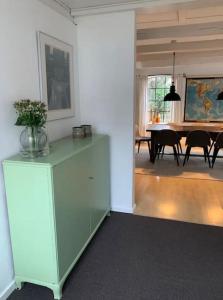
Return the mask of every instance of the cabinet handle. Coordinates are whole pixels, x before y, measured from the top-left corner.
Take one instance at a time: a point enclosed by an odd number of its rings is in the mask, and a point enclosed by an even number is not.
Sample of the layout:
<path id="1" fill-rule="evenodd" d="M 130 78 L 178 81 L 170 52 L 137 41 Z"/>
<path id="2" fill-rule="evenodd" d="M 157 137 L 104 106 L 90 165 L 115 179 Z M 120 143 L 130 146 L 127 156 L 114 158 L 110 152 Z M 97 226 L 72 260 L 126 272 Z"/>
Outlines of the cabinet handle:
<path id="1" fill-rule="evenodd" d="M 93 180 L 95 178 L 91 176 L 89 177 L 88 178 L 88 179 Z"/>

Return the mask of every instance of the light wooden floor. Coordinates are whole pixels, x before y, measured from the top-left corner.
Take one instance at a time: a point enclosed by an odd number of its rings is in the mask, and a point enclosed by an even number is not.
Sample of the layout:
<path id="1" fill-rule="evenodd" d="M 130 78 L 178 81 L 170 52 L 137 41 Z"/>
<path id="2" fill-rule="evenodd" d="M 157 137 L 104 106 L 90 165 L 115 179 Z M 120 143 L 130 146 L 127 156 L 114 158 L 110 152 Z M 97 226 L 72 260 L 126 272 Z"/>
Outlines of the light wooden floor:
<path id="1" fill-rule="evenodd" d="M 135 195 L 136 205 L 135 214 L 139 215 L 170 219 L 196 223 L 223 226 L 223 182 L 217 181 L 193 179 L 189 179 L 170 177 L 158 177 L 147 175 L 136 174 L 136 188 Z"/>

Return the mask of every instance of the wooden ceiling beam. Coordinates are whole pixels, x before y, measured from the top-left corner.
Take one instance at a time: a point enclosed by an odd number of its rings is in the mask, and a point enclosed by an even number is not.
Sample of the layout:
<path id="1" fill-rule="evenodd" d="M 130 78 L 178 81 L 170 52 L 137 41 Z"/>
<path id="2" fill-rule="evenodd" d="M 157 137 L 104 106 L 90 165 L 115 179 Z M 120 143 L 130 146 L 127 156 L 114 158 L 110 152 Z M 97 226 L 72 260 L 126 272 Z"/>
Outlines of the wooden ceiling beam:
<path id="1" fill-rule="evenodd" d="M 190 53 L 184 52 L 177 55 L 176 53 L 176 62 L 178 58 L 185 59 L 190 58 L 211 57 L 222 57 L 223 55 L 223 51 L 221 50 L 217 50 L 213 51 L 205 51 L 201 53 L 199 52 Z M 150 60 L 158 60 L 171 58 L 172 60 L 173 54 L 171 53 L 161 53 L 155 54 L 151 53 L 153 54 L 138 54 L 137 56 L 137 60 L 143 61 Z"/>
<path id="2" fill-rule="evenodd" d="M 137 46 L 137 53 L 139 54 L 160 53 L 167 53 L 174 52 L 178 53 L 183 52 L 192 52 L 214 50 L 218 50 L 223 49 L 223 39 L 219 39 L 215 40 L 209 40 L 194 42 L 175 42 L 167 44 L 161 44 L 147 45 Z"/>
<path id="3" fill-rule="evenodd" d="M 159 28 L 142 29 L 137 31 L 137 40 L 139 41 L 153 39 L 162 39 L 162 38 L 175 40 L 176 39 L 184 37 L 197 37 L 223 34 L 223 22 L 212 22 L 214 23 L 196 24 L 190 25 L 174 26 Z"/>
<path id="4" fill-rule="evenodd" d="M 208 51 L 200 53 L 201 52 L 189 53 L 181 53 L 178 55 L 176 55 L 176 65 L 185 65 L 196 64 L 211 63 L 222 62 L 223 58 L 223 51 L 215 50 L 217 51 Z M 172 66 L 173 60 L 173 55 L 171 54 L 148 54 L 144 55 L 140 54 L 141 55 L 137 55 L 137 62 L 141 62 L 142 66 L 156 67 L 161 67 Z"/>
<path id="5" fill-rule="evenodd" d="M 222 63 L 222 61 L 223 57 L 208 58 L 200 57 L 199 59 L 193 58 L 191 57 L 186 60 L 180 59 L 177 60 L 176 65 L 177 66 L 183 66 L 192 65 L 196 66 L 196 65 Z M 163 60 L 149 61 L 137 61 L 137 64 L 138 68 L 167 68 L 171 67 L 172 69 L 172 61 L 171 59 L 167 60 L 165 59 L 161 59 Z"/>
<path id="6" fill-rule="evenodd" d="M 204 3 L 200 3 L 199 6 L 195 6 L 196 2 L 190 3 L 192 4 L 186 6 L 182 4 L 180 5 L 170 7 L 164 5 L 158 12 L 157 10 L 153 11 L 141 11 L 136 14 L 136 28 L 139 29 L 154 28 L 184 25 L 197 24 L 202 23 L 223 22 L 223 5 L 222 1 L 216 3 L 212 2 L 203 2 Z"/>
<path id="7" fill-rule="evenodd" d="M 219 35 L 214 35 L 195 37 L 181 37 L 176 39 L 175 42 L 180 43 L 186 42 L 190 42 L 207 41 L 219 40 L 223 39 L 223 34 L 217 34 Z M 174 40 L 170 38 L 160 38 L 158 39 L 151 39 L 141 40 L 137 40 L 136 43 L 137 46 L 146 45 L 154 45 L 165 44 L 169 44 Z"/>

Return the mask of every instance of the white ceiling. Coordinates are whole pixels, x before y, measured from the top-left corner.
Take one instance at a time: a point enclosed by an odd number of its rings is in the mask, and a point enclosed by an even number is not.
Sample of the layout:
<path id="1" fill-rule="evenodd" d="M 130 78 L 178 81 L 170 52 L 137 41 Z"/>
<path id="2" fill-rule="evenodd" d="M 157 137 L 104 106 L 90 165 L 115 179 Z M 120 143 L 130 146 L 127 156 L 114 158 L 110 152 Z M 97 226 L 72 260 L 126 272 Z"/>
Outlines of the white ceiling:
<path id="1" fill-rule="evenodd" d="M 200 64 L 208 62 L 223 62 L 223 0 L 125 0 L 39 0 L 58 10 L 58 2 L 64 9 L 69 17 L 103 13 L 122 10 L 135 9 L 136 13 L 137 43 L 137 66 L 140 68 L 155 68 L 171 66 L 173 51 L 176 51 L 176 63 L 180 65 L 193 63 Z"/>
<path id="2" fill-rule="evenodd" d="M 132 7 L 139 7 L 137 8 L 143 7 L 141 8 L 148 6 L 150 10 L 152 6 L 158 6 L 160 9 L 163 5 L 165 8 L 165 6 L 173 4 L 178 3 L 183 6 L 191 5 L 191 3 L 193 3 L 192 5 L 205 6 L 210 4 L 213 5 L 222 4 L 223 2 L 222 0 L 48 0 L 63 3 L 71 9 L 78 10 L 78 9 L 97 8 L 106 6 L 125 5 L 132 5 Z"/>
<path id="3" fill-rule="evenodd" d="M 138 10 L 136 22 L 137 30 L 137 64 L 138 68 L 154 68 L 167 67 L 171 66 L 173 52 L 176 52 L 176 64 L 180 65 L 195 64 L 197 65 L 207 63 L 222 63 L 223 59 L 223 1 L 214 0 L 210 1 L 203 0 L 203 1 L 196 1 L 192 3 L 168 6 L 164 6 L 160 9 L 146 10 Z"/>
<path id="4" fill-rule="evenodd" d="M 134 3 L 138 1 L 128 0 L 63 0 L 63 2 L 71 8 L 74 9 L 86 8 L 91 7 L 99 6 L 110 5 L 126 3 Z"/>
<path id="5" fill-rule="evenodd" d="M 73 15 L 76 15 L 76 12 L 84 10 L 84 11 L 89 10 L 91 15 L 91 10 L 99 10 L 103 10 L 100 12 L 106 12 L 104 9 L 107 9 L 107 12 L 112 11 L 111 8 L 120 10 L 127 9 L 137 9 L 145 7 L 158 6 L 160 7 L 164 5 L 168 5 L 174 3 L 182 3 L 193 2 L 210 1 L 212 0 L 39 0 L 52 7 L 60 6 L 73 12 Z M 218 1 L 214 0 L 213 1 Z"/>
<path id="6" fill-rule="evenodd" d="M 38 0 L 43 2 L 53 8 L 62 13 L 64 8 L 65 12 L 69 11 L 71 15 L 76 17 L 80 16 L 93 14 L 104 13 L 134 9 L 138 11 L 146 12 L 146 10 L 151 12 L 165 9 L 180 5 L 183 6 L 191 5 L 191 4 L 200 6 L 204 5 L 204 6 L 208 3 L 212 3 L 212 5 L 216 5 L 216 3 L 222 3 L 223 0 Z"/>

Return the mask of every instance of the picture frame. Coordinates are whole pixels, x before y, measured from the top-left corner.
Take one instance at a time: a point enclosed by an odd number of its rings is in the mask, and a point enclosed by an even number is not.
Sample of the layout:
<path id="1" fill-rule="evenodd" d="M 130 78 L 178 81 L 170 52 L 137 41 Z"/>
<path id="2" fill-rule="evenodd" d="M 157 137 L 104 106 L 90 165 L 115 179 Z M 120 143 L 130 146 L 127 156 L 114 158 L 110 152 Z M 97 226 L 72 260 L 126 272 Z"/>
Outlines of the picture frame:
<path id="1" fill-rule="evenodd" d="M 56 38 L 42 32 L 38 32 L 37 35 L 39 67 L 40 86 L 40 90 L 41 100 L 47 104 L 48 111 L 47 114 L 47 121 L 55 120 L 64 118 L 68 118 L 74 116 L 74 82 L 73 59 L 73 49 L 72 45 L 66 43 Z"/>
<path id="2" fill-rule="evenodd" d="M 216 100 L 218 95 L 223 89 L 223 77 L 188 77 L 186 80 L 185 101 L 184 112 L 184 122 L 223 122 L 223 101 Z"/>

